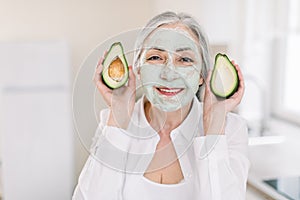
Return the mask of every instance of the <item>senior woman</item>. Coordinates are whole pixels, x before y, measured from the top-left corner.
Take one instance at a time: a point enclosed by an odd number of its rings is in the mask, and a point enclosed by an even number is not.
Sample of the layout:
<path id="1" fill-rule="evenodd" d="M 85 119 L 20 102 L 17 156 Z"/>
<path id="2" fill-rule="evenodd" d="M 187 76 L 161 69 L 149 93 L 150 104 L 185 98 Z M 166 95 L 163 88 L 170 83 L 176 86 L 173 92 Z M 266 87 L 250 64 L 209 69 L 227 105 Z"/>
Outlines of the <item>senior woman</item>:
<path id="1" fill-rule="evenodd" d="M 237 115 L 230 112 L 240 103 L 244 92 L 244 82 L 239 66 L 234 64 L 238 72 L 239 80 L 239 87 L 236 93 L 228 99 L 220 100 L 215 97 L 210 90 L 209 84 L 211 65 L 208 44 L 198 23 L 191 17 L 185 14 L 176 14 L 172 12 L 165 12 L 151 19 L 137 37 L 134 59 L 134 66 L 129 68 L 129 80 L 127 85 L 115 90 L 108 89 L 99 77 L 102 70 L 102 60 L 99 61 L 95 74 L 95 82 L 99 91 L 109 107 L 101 111 L 99 123 L 89 157 L 82 171 L 73 195 L 73 200 L 218 200 L 222 199 L 239 200 L 245 199 L 246 186 L 249 164 L 247 157 L 247 127 L 245 121 Z M 136 79 L 140 81 L 144 94 L 136 103 Z M 202 102 L 196 97 L 202 87 L 204 87 L 204 97 Z"/>

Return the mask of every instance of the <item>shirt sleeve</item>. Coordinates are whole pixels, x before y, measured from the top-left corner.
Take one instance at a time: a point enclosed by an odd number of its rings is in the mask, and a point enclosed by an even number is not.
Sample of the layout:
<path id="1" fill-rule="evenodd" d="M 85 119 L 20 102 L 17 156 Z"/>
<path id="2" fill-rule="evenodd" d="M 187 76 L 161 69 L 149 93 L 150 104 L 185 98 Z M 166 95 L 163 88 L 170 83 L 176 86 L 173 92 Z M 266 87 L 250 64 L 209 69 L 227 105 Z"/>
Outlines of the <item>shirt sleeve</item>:
<path id="1" fill-rule="evenodd" d="M 122 188 L 124 184 L 125 177 L 124 170 L 126 166 L 127 153 L 126 149 L 129 144 L 129 138 L 125 136 L 122 129 L 104 125 L 106 124 L 109 112 L 107 109 L 100 112 L 100 122 L 95 133 L 90 150 L 90 154 L 83 168 L 79 177 L 78 182 L 73 194 L 72 200 L 97 200 L 101 199 L 112 200 L 122 200 Z"/>
<path id="2" fill-rule="evenodd" d="M 236 115 L 229 115 L 226 120 L 227 120 L 225 131 L 225 135 L 210 135 L 196 138 L 194 142 L 194 149 L 196 157 L 197 169 L 200 180 L 206 180 L 206 187 L 208 182 L 211 187 L 205 189 L 210 191 L 210 195 L 209 199 L 216 200 L 225 200 L 229 199 L 234 200 L 241 200 L 245 199 L 246 189 L 246 185 L 250 163 L 247 157 L 248 139 L 248 134 L 246 122 Z M 203 184 L 199 186 L 203 188 Z"/>

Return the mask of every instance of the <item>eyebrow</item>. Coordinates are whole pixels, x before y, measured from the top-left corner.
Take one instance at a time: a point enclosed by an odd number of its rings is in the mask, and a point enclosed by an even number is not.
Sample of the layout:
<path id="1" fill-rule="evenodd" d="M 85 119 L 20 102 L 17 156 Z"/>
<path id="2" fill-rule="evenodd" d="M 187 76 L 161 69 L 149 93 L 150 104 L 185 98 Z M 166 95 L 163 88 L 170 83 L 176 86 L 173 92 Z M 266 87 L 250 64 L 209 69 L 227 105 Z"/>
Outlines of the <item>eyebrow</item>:
<path id="1" fill-rule="evenodd" d="M 191 50 L 189 51 L 193 50 L 189 47 L 185 47 L 177 49 L 176 48 L 176 52 L 186 51 Z M 158 50 L 159 51 L 163 52 L 167 51 L 158 47 L 152 47 L 148 49 L 150 49 Z"/>
<path id="2" fill-rule="evenodd" d="M 151 47 L 147 49 L 151 50 L 155 50 L 165 52 L 165 50 L 158 47 Z"/>
<path id="3" fill-rule="evenodd" d="M 176 49 L 176 52 L 186 51 L 191 50 L 193 50 L 189 47 L 186 47 L 182 48 Z"/>

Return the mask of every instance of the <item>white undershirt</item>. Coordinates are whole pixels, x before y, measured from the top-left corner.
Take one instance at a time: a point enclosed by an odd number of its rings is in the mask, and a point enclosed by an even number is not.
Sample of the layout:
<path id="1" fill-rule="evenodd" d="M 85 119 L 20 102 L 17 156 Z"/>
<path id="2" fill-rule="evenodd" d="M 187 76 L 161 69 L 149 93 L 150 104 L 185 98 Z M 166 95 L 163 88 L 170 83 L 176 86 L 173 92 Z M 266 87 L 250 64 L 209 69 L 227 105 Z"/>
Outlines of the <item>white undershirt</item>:
<path id="1" fill-rule="evenodd" d="M 154 182 L 148 179 L 141 174 L 127 174 L 125 184 L 123 195 L 124 200 L 192 200 L 196 199 L 193 176 L 191 176 L 189 172 L 191 171 L 190 166 L 186 166 L 187 158 L 184 154 L 179 160 L 182 166 L 182 170 L 184 175 L 184 179 L 180 183 L 174 184 L 162 184 Z"/>

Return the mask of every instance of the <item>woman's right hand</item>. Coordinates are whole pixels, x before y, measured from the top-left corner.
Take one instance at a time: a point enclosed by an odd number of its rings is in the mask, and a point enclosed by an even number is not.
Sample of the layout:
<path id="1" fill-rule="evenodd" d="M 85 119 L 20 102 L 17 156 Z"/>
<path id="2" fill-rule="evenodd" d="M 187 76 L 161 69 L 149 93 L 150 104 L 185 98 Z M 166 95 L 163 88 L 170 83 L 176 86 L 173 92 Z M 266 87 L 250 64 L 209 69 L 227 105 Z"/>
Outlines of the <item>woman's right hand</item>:
<path id="1" fill-rule="evenodd" d="M 132 66 L 129 66 L 129 77 L 128 84 L 121 87 L 113 90 L 107 87 L 103 82 L 101 74 L 102 73 L 103 65 L 102 65 L 105 55 L 99 60 L 94 76 L 94 81 L 96 85 L 98 90 L 103 97 L 107 105 L 110 109 L 110 115 L 107 124 L 109 126 L 115 126 L 123 129 L 127 129 L 129 123 L 131 118 L 134 107 L 136 94 L 136 80 L 135 76 L 133 72 Z"/>
<path id="2" fill-rule="evenodd" d="M 212 71 L 209 72 L 206 82 L 205 93 L 203 107 L 203 121 L 204 133 L 205 135 L 212 134 L 224 134 L 225 130 L 225 125 L 226 117 L 227 113 L 235 109 L 240 103 L 242 99 L 244 92 L 245 88 L 244 83 L 244 79 L 240 67 L 233 61 L 231 61 L 235 67 L 238 73 L 239 81 L 239 86 L 237 91 L 228 99 L 218 100 L 216 96 L 212 92 L 210 87 L 210 83 Z"/>

